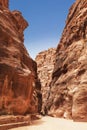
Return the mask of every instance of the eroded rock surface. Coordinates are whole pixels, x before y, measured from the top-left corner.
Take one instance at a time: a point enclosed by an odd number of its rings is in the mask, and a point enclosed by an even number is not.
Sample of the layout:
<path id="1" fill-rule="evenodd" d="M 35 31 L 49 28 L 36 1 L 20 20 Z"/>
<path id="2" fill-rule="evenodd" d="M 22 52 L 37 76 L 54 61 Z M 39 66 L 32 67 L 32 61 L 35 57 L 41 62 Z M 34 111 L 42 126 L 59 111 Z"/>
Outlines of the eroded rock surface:
<path id="1" fill-rule="evenodd" d="M 9 0 L 0 0 L 0 5 L 1 7 L 8 8 L 9 6 Z"/>
<path id="2" fill-rule="evenodd" d="M 58 117 L 73 118 L 73 120 L 78 120 L 78 121 L 82 120 L 83 121 L 87 121 L 87 0 L 76 0 L 76 1 L 72 6 L 69 11 L 69 14 L 67 18 L 66 25 L 63 32 L 62 37 L 59 44 L 57 48 L 55 63 L 54 72 L 53 71 L 51 86 L 49 99 L 47 105 L 45 105 L 49 108 L 47 108 L 50 115 Z"/>
<path id="3" fill-rule="evenodd" d="M 19 11 L 12 11 L 14 12 L 9 11 L 8 6 L 8 0 L 0 0 L 1 5 L 0 8 L 0 115 L 5 114 L 18 114 L 33 113 L 38 111 L 38 100 L 37 95 L 41 96 L 39 93 L 39 89 L 37 85 L 38 83 L 39 85 L 37 78 L 37 68 L 36 63 L 32 60 L 23 44 L 24 40 L 23 32 L 24 30 L 28 25 L 28 24 Z M 38 89 L 37 93 L 36 90 L 36 89 Z"/>
<path id="4" fill-rule="evenodd" d="M 52 79 L 52 74 L 54 67 L 54 62 L 56 49 L 55 48 L 51 48 L 47 50 L 39 53 L 36 57 L 35 62 L 36 60 L 37 64 L 38 77 L 41 83 L 41 87 L 42 97 L 42 111 L 40 111 L 44 114 L 46 114 L 46 110 L 47 112 L 45 105 L 46 107 L 46 103 L 48 99 L 50 90 L 50 83 Z"/>

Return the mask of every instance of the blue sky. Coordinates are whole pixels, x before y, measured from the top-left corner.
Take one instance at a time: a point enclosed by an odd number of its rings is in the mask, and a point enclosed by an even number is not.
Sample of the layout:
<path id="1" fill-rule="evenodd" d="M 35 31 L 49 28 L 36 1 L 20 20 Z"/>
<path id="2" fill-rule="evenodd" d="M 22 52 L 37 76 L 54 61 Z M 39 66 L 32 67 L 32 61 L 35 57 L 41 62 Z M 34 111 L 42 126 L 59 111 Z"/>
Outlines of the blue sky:
<path id="1" fill-rule="evenodd" d="M 24 35 L 25 33 L 25 39 L 24 43 L 29 53 L 32 58 L 36 58 L 35 57 L 39 52 L 47 49 L 52 47 L 56 47 L 61 36 L 63 29 L 65 25 L 65 22 L 68 12 L 69 9 L 73 2 L 74 4 L 75 0 L 24 0 L 10 0 L 10 9 L 13 10 L 17 10 L 21 11 L 24 17 L 28 22 L 29 23 L 29 27 L 25 30 Z"/>

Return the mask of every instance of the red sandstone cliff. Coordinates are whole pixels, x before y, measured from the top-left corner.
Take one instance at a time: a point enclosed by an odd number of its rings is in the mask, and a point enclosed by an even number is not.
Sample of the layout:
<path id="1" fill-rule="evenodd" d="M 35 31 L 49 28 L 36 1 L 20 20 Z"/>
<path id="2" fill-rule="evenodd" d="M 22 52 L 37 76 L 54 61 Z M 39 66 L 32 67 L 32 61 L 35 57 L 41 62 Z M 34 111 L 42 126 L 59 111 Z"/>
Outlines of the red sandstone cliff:
<path id="1" fill-rule="evenodd" d="M 23 41 L 24 43 L 24 38 L 23 33 L 24 29 L 28 26 L 28 24 L 19 11 L 12 11 L 14 12 L 9 11 L 8 6 L 8 0 L 0 0 L 0 114 L 18 114 L 33 113 L 38 111 L 38 95 L 40 98 L 41 94 L 39 92 L 40 87 L 37 86 L 38 83 L 39 85 L 37 78 L 37 67 L 35 62 L 31 59 L 24 46 Z"/>
<path id="2" fill-rule="evenodd" d="M 9 0 L 0 0 L 0 6 L 5 7 L 3 8 L 8 8 L 9 4 Z"/>
<path id="3" fill-rule="evenodd" d="M 38 77 L 40 81 L 41 85 L 42 99 L 42 111 L 40 111 L 44 114 L 46 114 L 46 106 L 45 108 L 47 100 L 49 95 L 50 85 L 50 83 L 52 79 L 52 74 L 54 67 L 54 62 L 56 49 L 55 48 L 51 48 L 47 50 L 39 53 L 36 57 L 35 60 L 37 63 L 37 67 Z"/>
<path id="4" fill-rule="evenodd" d="M 73 120 L 78 120 L 78 121 L 82 120 L 83 121 L 87 121 L 87 0 L 76 0 L 76 1 L 71 7 L 67 18 L 66 25 L 63 32 L 62 37 L 59 44 L 57 48 L 55 63 L 54 70 L 52 77 L 52 79 L 50 93 L 49 99 L 47 104 L 48 106 L 47 107 L 49 114 L 53 116 L 69 118 L 73 118 Z"/>

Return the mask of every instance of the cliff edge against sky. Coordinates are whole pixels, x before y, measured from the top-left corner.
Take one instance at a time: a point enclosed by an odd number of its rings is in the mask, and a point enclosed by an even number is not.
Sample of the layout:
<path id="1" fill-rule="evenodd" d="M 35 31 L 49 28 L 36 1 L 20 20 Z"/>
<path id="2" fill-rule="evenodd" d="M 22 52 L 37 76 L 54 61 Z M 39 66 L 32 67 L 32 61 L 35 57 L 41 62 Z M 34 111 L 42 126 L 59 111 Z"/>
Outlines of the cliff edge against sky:
<path id="1" fill-rule="evenodd" d="M 50 93 L 49 99 L 47 104 L 49 104 L 47 109 L 48 109 L 49 114 L 59 117 L 71 118 L 74 120 L 79 120 L 87 121 L 87 0 L 76 0 L 76 1 L 71 7 L 66 21 L 66 25 L 62 34 L 62 37 L 59 44 L 57 48 L 55 63 L 54 70 L 52 75 L 52 79 Z"/>
<path id="2" fill-rule="evenodd" d="M 39 103 L 38 97 L 40 96 L 39 91 L 39 87 L 36 85 L 39 84 L 37 78 L 37 68 L 36 64 L 30 57 L 23 43 L 24 41 L 24 37 L 23 32 L 24 30 L 28 25 L 27 21 L 24 19 L 21 13 L 22 12 L 16 11 L 11 12 L 8 7 L 9 3 L 9 1 L 7 0 L 0 0 L 0 115 L 7 114 L 21 114 L 38 112 L 38 101 Z M 38 89 L 38 92 L 36 92 L 36 89 Z"/>
<path id="3" fill-rule="evenodd" d="M 48 62 L 47 63 L 44 68 L 45 60 L 45 58 L 43 57 L 41 57 L 41 52 L 38 56 L 42 58 L 41 62 L 38 57 L 37 57 L 36 61 L 38 65 L 38 71 L 41 82 L 45 80 L 41 78 L 44 76 L 47 78 L 47 70 L 45 67 L 48 65 L 48 69 L 50 68 L 49 64 L 50 63 L 55 60 L 53 73 L 51 72 L 52 73 L 51 81 L 50 85 L 48 84 L 49 80 L 47 79 L 46 79 L 44 83 L 48 85 L 47 86 L 42 92 L 42 95 L 44 95 L 45 91 L 45 89 L 48 91 L 48 96 L 45 100 L 45 110 L 49 112 L 47 113 L 52 116 L 58 117 L 62 117 L 71 119 L 79 121 L 87 121 L 87 0 L 76 0 L 76 1 L 71 7 L 68 14 L 65 27 L 63 31 L 62 36 L 59 43 L 56 52 L 56 54 L 53 61 L 51 52 L 50 57 L 51 57 L 48 64 Z M 44 69 L 44 73 L 43 76 L 40 76 L 42 73 Z M 47 56 L 46 54 L 45 57 L 49 56 L 47 52 Z M 50 88 L 49 90 L 47 89 L 46 88 Z M 43 60 L 43 64 L 42 62 Z"/>

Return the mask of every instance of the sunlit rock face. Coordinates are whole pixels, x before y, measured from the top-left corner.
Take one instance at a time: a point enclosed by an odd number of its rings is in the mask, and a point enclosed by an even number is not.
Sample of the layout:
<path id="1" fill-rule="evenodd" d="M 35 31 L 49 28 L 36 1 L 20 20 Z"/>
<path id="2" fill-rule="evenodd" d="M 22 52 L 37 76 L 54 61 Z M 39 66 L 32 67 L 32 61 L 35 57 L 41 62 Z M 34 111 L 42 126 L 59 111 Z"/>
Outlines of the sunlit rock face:
<path id="1" fill-rule="evenodd" d="M 51 48 L 49 49 L 41 52 L 36 56 L 35 60 L 37 63 L 37 67 L 38 77 L 40 81 L 41 85 L 42 99 L 42 111 L 41 109 L 42 114 L 46 114 L 46 106 L 45 108 L 46 104 L 47 100 L 48 100 L 50 88 L 50 83 L 52 79 L 52 74 L 54 67 L 55 54 L 56 50 L 55 48 Z"/>
<path id="2" fill-rule="evenodd" d="M 47 106 L 48 111 L 49 115 L 56 116 L 56 117 L 73 118 L 73 120 L 83 121 L 87 121 L 87 0 L 76 0 L 76 1 L 71 7 L 66 21 L 66 25 L 62 34 L 62 36 L 57 48 L 55 62 L 54 70 L 52 76 L 52 80 L 51 84 L 50 95 L 46 106 Z"/>
<path id="3" fill-rule="evenodd" d="M 37 79 L 37 68 L 36 63 L 32 60 L 23 44 L 24 40 L 23 32 L 24 30 L 28 25 L 28 24 L 19 11 L 15 11 L 11 12 L 7 7 L 8 7 L 8 0 L 0 0 L 0 114 L 22 114 L 38 112 L 38 103 L 39 101 L 37 97 L 40 97 L 41 95 L 39 91 L 40 89 L 39 83 Z M 38 83 L 38 87 L 37 85 Z M 38 88 L 38 92 L 37 90 Z"/>

